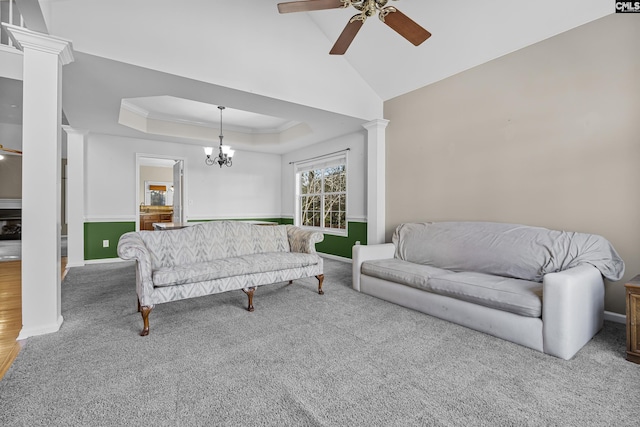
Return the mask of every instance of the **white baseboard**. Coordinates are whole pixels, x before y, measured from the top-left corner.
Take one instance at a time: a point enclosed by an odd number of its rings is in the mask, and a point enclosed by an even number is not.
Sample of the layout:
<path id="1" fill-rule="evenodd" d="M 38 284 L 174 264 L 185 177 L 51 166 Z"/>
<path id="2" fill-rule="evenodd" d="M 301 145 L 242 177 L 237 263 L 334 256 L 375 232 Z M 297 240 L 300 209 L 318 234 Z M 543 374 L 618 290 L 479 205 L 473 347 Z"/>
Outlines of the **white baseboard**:
<path id="1" fill-rule="evenodd" d="M 604 313 L 604 318 L 605 320 L 614 322 L 619 323 L 626 324 L 626 316 L 622 314 L 606 311 Z"/>
<path id="2" fill-rule="evenodd" d="M 16 340 L 19 341 L 34 336 L 42 335 L 57 332 L 60 328 L 63 322 L 63 318 L 61 314 L 55 323 L 43 325 L 31 326 L 23 326 Z"/>
<path id="3" fill-rule="evenodd" d="M 72 267 L 81 267 L 85 265 L 85 262 L 76 262 L 70 263 L 69 261 L 66 265 L 66 269 L 68 269 Z"/>
<path id="4" fill-rule="evenodd" d="M 335 255 L 318 252 L 318 253 L 321 257 L 330 259 L 347 263 L 352 263 L 352 260 L 349 258 L 337 256 Z"/>

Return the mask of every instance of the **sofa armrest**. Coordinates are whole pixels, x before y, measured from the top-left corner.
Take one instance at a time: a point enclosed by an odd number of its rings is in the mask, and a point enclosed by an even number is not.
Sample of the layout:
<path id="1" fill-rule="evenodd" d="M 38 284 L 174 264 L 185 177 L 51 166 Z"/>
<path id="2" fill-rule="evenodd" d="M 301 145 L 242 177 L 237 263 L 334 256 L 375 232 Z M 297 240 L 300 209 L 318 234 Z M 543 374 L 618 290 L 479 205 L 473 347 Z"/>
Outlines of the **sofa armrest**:
<path id="1" fill-rule="evenodd" d="M 389 259 L 394 257 L 395 251 L 395 245 L 391 243 L 385 243 L 387 244 L 367 245 L 355 245 L 352 249 L 352 286 L 356 291 L 360 291 L 360 284 L 361 266 L 364 261 L 380 259 Z"/>
<path id="2" fill-rule="evenodd" d="M 324 236 L 323 233 L 315 231 L 305 230 L 299 227 L 291 225 L 287 225 L 287 234 L 291 252 L 306 253 L 316 253 L 315 244 L 324 240 Z"/>
<path id="3" fill-rule="evenodd" d="M 152 306 L 151 302 L 147 300 L 147 296 L 153 292 L 152 265 L 150 254 L 143 241 L 140 237 L 138 232 L 129 232 L 122 235 L 119 240 L 117 249 L 117 253 L 119 257 L 125 260 L 135 260 L 137 269 L 136 274 L 136 290 L 141 305 L 146 306 Z"/>
<path id="4" fill-rule="evenodd" d="M 546 274 L 543 279 L 543 340 L 544 352 L 568 360 L 581 348 L 602 328 L 604 319 L 604 282 L 601 274 L 595 267 L 588 265 L 582 265 L 561 272 Z"/>

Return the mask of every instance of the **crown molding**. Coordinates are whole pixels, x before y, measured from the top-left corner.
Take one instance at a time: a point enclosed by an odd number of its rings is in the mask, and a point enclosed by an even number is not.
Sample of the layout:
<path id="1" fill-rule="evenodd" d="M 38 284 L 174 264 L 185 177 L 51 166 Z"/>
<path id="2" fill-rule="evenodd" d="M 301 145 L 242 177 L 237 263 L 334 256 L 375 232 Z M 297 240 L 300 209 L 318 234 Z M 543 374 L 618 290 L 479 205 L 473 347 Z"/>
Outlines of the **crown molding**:
<path id="1" fill-rule="evenodd" d="M 7 32 L 17 48 L 23 51 L 27 48 L 47 53 L 58 55 L 61 64 L 65 65 L 74 61 L 72 50 L 72 42 L 69 40 L 37 32 L 30 30 L 26 28 L 10 24 L 3 23 L 2 25 Z"/>

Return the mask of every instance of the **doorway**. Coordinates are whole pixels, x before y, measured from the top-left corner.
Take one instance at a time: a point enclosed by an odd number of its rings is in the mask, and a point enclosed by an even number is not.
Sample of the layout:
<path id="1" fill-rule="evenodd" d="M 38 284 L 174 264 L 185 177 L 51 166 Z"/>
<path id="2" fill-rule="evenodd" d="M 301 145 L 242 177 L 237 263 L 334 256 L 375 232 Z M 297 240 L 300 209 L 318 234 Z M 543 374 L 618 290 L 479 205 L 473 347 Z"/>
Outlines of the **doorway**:
<path id="1" fill-rule="evenodd" d="M 138 154 L 136 160 L 137 187 L 136 192 L 136 230 L 152 230 L 156 227 L 152 224 L 165 223 L 172 223 L 181 224 L 185 222 L 184 196 L 185 192 L 184 159 Z"/>

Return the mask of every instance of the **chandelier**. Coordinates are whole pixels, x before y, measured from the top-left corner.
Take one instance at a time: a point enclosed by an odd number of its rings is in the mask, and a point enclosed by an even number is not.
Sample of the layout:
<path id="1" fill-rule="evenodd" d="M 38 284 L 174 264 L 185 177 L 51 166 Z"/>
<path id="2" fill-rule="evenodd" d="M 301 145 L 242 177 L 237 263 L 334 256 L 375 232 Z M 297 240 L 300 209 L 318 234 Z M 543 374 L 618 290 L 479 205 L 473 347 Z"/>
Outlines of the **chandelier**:
<path id="1" fill-rule="evenodd" d="M 205 163 L 210 166 L 214 165 L 216 162 L 221 168 L 224 164 L 228 167 L 232 167 L 232 158 L 235 152 L 227 145 L 223 145 L 222 117 L 222 111 L 226 108 L 223 106 L 217 106 L 220 111 L 220 124 L 219 147 L 219 152 L 217 157 L 212 157 L 213 151 L 213 147 L 204 147 L 204 151 L 206 156 Z"/>

